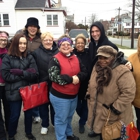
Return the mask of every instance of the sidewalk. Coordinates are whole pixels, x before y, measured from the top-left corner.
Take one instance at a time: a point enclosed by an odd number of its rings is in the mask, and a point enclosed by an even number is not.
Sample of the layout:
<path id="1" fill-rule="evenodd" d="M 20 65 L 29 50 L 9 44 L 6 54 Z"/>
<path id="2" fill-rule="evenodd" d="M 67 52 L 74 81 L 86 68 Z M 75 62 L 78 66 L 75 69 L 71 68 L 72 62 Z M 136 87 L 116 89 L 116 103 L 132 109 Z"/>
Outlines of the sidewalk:
<path id="1" fill-rule="evenodd" d="M 128 57 L 132 54 L 138 51 L 136 50 L 138 49 L 120 49 L 119 47 L 119 51 L 121 51 L 125 53 L 123 54 L 127 57 Z"/>
<path id="2" fill-rule="evenodd" d="M 32 128 L 32 132 L 33 134 L 36 138 L 36 140 L 56 140 L 55 134 L 55 130 L 53 126 L 52 127 L 51 122 L 48 130 L 48 134 L 46 135 L 42 135 L 40 134 L 41 126 L 41 122 L 37 124 L 34 124 L 33 122 Z M 99 137 L 91 138 L 89 138 L 88 135 L 87 137 L 88 131 L 87 127 L 85 127 L 86 129 L 84 134 L 80 134 L 78 131 L 79 126 L 78 123 L 79 118 L 75 112 L 72 122 L 72 126 L 74 134 L 80 138 L 80 140 L 99 140 Z M 29 140 L 25 137 L 24 124 L 24 116 L 23 111 L 21 111 L 21 115 L 19 121 L 17 133 L 16 137 L 15 135 L 16 140 Z"/>

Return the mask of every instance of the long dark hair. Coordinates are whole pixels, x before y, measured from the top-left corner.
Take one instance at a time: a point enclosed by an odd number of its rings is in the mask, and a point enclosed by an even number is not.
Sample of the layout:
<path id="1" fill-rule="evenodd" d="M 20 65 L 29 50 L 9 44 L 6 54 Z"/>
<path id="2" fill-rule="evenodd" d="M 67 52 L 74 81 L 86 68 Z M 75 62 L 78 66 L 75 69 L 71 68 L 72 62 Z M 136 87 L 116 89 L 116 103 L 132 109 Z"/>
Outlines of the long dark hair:
<path id="1" fill-rule="evenodd" d="M 19 50 L 19 41 L 21 37 L 25 37 L 26 38 L 26 36 L 25 35 L 21 33 L 22 34 L 17 34 L 13 37 L 12 42 L 8 51 L 8 54 L 14 56 L 21 56 L 21 52 Z M 26 57 L 27 53 L 27 42 L 26 45 L 26 49 L 22 54 L 22 56 Z M 26 40 L 27 40 L 28 39 L 26 39 Z"/>

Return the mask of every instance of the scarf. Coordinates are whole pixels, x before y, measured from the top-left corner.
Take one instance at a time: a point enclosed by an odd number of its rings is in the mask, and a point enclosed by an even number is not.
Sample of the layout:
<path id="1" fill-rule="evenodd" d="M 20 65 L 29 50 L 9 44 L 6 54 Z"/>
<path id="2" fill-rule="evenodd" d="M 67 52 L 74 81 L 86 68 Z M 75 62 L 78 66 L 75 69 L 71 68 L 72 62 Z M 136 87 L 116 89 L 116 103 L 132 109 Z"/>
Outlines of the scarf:
<path id="1" fill-rule="evenodd" d="M 4 81 L 1 74 L 1 69 L 2 61 L 4 54 L 8 53 L 7 52 L 7 49 L 5 48 L 0 48 L 0 83 L 4 83 Z"/>
<path id="2" fill-rule="evenodd" d="M 97 93 L 98 93 L 102 94 L 103 92 L 103 88 L 104 86 L 108 86 L 112 77 L 112 70 L 109 66 L 103 67 L 100 66 L 98 62 L 95 64 L 95 69 L 97 73 L 96 81 L 97 83 Z"/>

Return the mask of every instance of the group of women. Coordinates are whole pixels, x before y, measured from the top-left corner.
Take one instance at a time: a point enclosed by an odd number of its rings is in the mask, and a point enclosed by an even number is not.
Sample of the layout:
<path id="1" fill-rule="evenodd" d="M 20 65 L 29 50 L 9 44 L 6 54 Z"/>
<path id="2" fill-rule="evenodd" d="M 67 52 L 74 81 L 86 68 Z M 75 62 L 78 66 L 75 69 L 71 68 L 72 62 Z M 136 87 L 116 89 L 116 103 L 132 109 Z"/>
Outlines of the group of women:
<path id="1" fill-rule="evenodd" d="M 96 57 L 98 58 L 93 70 L 90 56 L 90 52 L 88 48 L 85 48 L 86 42 L 84 35 L 80 34 L 76 37 L 75 44 L 75 48 L 71 48 L 73 43 L 71 39 L 68 35 L 62 35 L 58 40 L 57 45 L 53 40 L 53 36 L 51 33 L 47 32 L 40 34 L 38 32 L 40 28 L 37 19 L 32 18 L 27 21 L 26 27 L 25 25 L 26 32 L 20 33 L 15 35 L 9 48 L 5 50 L 6 44 L 4 45 L 8 38 L 8 34 L 5 32 L 0 32 L 0 42 L 4 42 L 2 47 L 0 43 L 0 53 L 4 54 L 0 62 L 1 64 L 0 90 L 6 95 L 7 102 L 10 108 L 10 118 L 4 120 L 9 120 L 7 128 L 8 134 L 8 140 L 15 140 L 15 136 L 17 131 L 18 122 L 22 105 L 22 100 L 19 92 L 19 88 L 33 83 L 46 81 L 48 84 L 48 89 L 50 102 L 39 106 L 39 111 L 42 122 L 41 134 L 47 134 L 49 125 L 49 107 L 50 105 L 51 119 L 51 123 L 55 128 L 56 140 L 81 140 L 73 134 L 71 123 L 75 110 L 79 116 L 79 133 L 84 133 L 86 121 L 88 126 L 96 135 L 100 135 L 100 139 L 102 140 L 101 132 L 107 118 L 109 108 L 111 111 L 111 116 L 109 122 L 111 124 L 119 120 L 123 121 L 126 126 L 133 120 L 133 115 L 131 105 L 133 100 L 134 100 L 136 88 L 135 81 L 131 71 L 124 65 L 120 61 L 121 53 L 118 53 L 112 46 L 105 45 L 98 48 Z M 32 133 L 32 108 L 24 112 L 25 136 L 30 140 L 36 140 Z M 36 38 L 38 40 L 38 47 L 34 49 L 33 42 Z M 1 140 L 6 140 L 5 134 L 3 135 Z M 1 89 L 3 85 L 6 89 Z M 135 66 L 132 70 L 135 71 Z"/>

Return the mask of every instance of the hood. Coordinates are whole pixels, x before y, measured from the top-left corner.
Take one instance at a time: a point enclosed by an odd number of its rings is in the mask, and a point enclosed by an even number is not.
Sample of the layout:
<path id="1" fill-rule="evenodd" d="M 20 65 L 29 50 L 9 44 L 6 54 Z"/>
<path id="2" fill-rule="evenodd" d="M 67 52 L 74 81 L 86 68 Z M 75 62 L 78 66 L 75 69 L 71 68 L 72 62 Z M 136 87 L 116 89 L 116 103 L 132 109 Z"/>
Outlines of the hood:
<path id="1" fill-rule="evenodd" d="M 91 35 L 91 30 L 93 26 L 97 26 L 95 27 L 99 28 L 100 32 L 101 30 L 101 35 L 99 41 L 98 42 L 102 41 L 100 42 L 102 42 L 106 36 L 105 33 L 104 27 L 102 23 L 98 21 L 97 21 L 93 23 L 90 28 L 90 38 L 91 42 L 94 42 L 94 40 Z"/>

